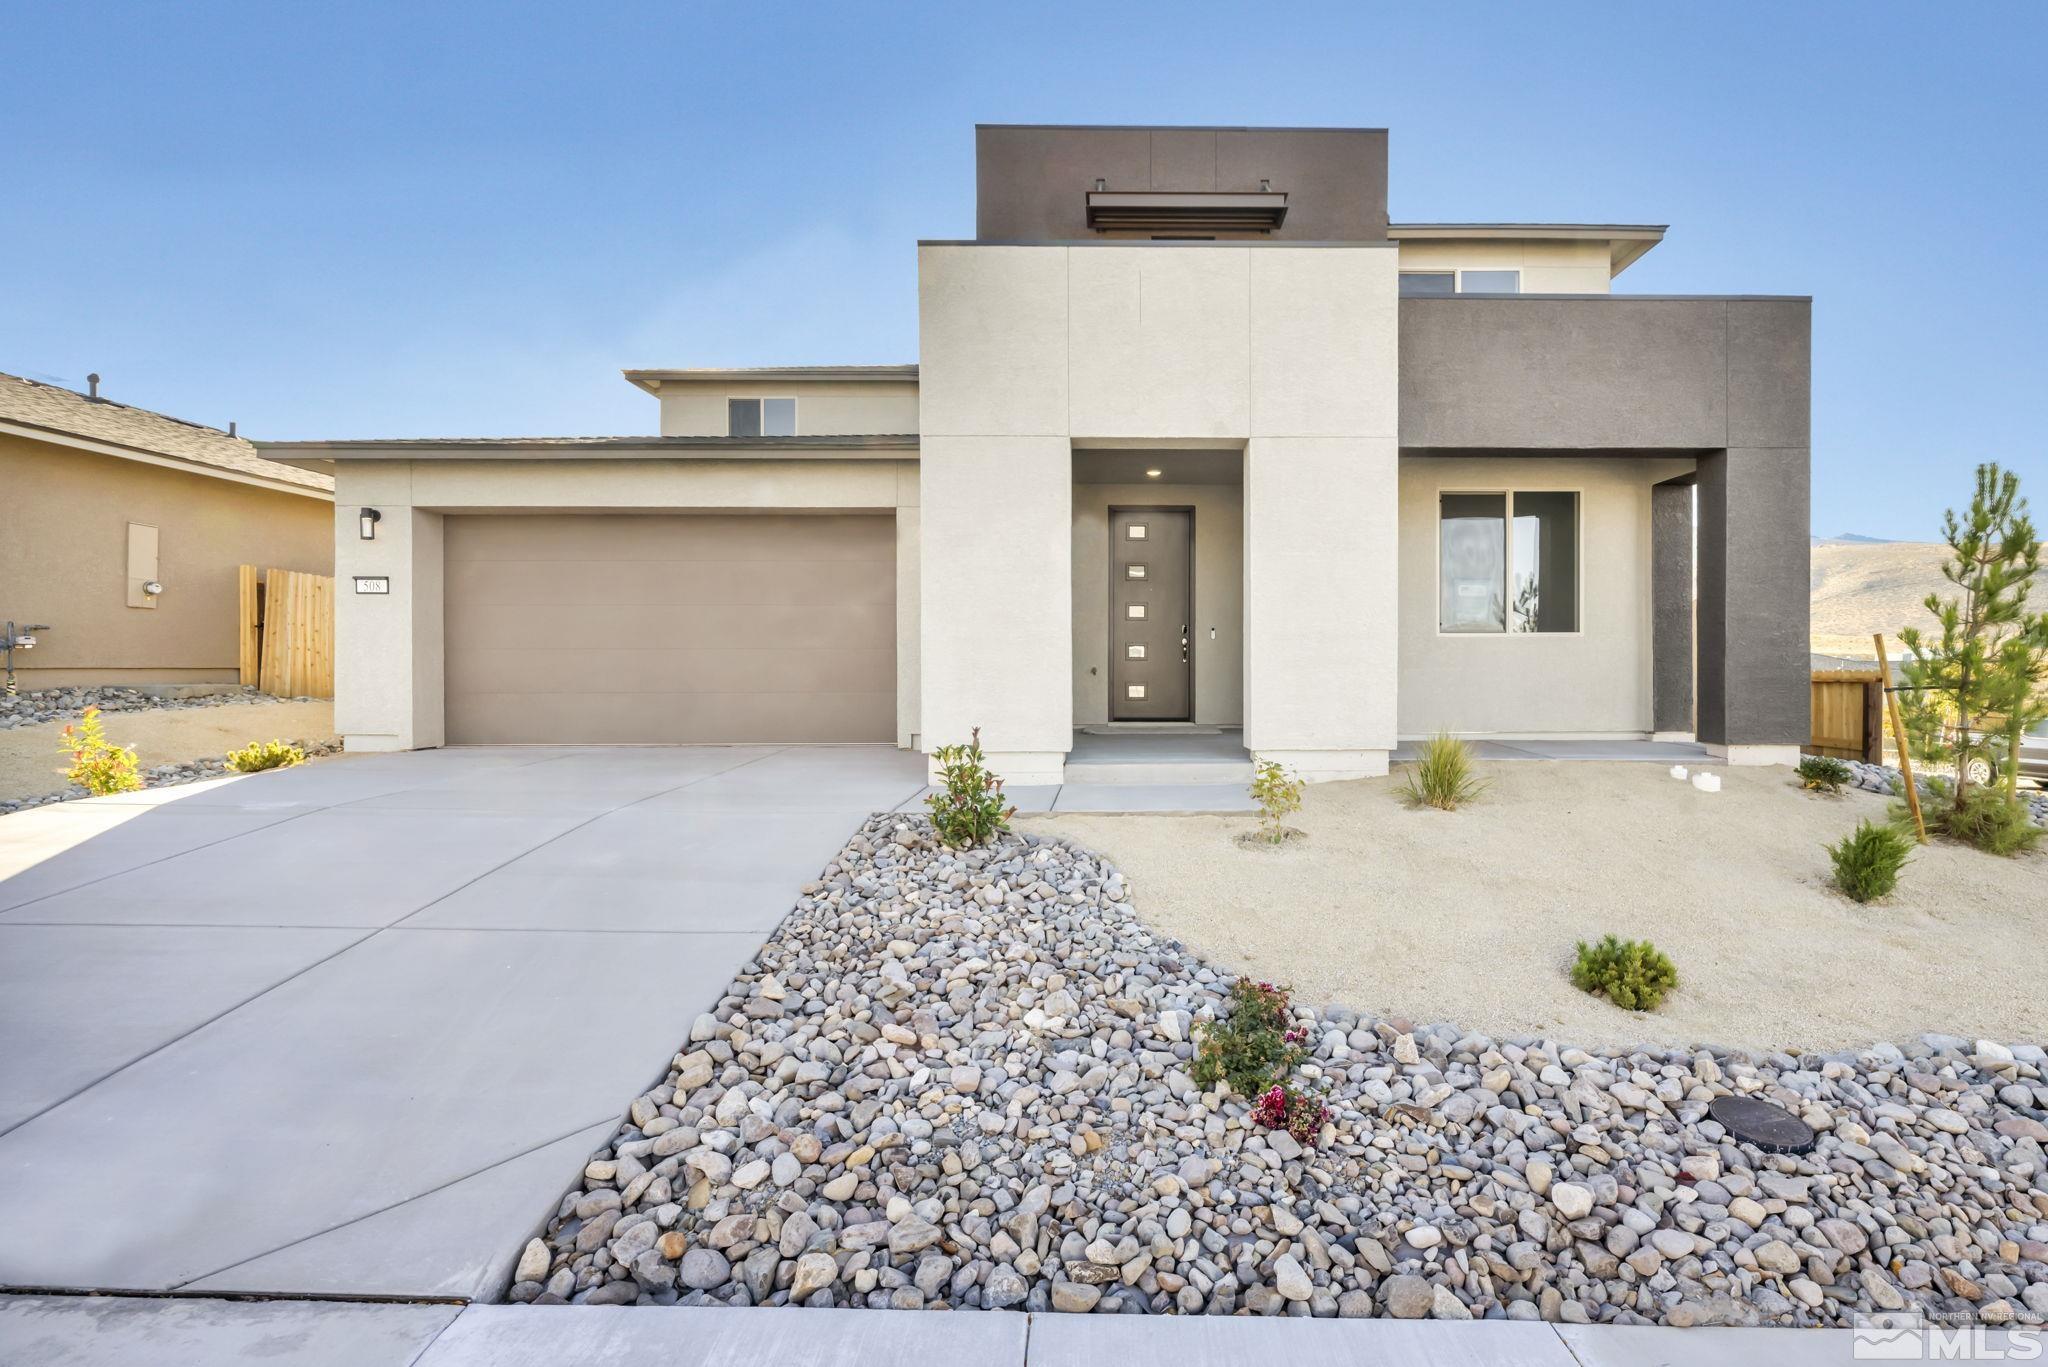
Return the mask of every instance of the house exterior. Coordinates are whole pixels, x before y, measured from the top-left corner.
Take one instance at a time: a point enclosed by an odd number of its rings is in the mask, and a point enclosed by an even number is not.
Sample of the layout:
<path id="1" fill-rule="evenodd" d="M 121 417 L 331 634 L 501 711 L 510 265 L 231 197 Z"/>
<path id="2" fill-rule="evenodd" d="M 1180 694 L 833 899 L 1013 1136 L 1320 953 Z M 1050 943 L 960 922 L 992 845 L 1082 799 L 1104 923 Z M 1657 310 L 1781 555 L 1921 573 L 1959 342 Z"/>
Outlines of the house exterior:
<path id="1" fill-rule="evenodd" d="M 1693 736 L 1733 762 L 1786 762 L 1807 735 L 1809 299 L 1612 294 L 1610 281 L 1663 237 L 1659 226 L 1390 223 L 1385 130 L 987 126 L 977 129 L 977 237 L 919 244 L 920 352 L 916 366 L 627 370 L 659 406 L 659 436 L 289 443 L 266 453 L 337 473 L 340 593 L 337 725 L 354 749 L 470 742 L 886 741 L 928 751 L 979 728 L 994 767 L 1013 783 L 1059 782 L 1078 727 L 1241 727 L 1244 747 L 1318 780 L 1381 774 L 1400 739 L 1433 734 L 1602 738 Z M 356 509 L 380 511 L 371 540 L 356 531 Z"/>
<path id="2" fill-rule="evenodd" d="M 335 540 L 331 476 L 267 460 L 236 434 L 25 378 L 0 374 L 0 622 L 42 626 L 33 649 L 15 652 L 16 683 L 24 688 L 111 684 L 234 683 L 239 677 L 239 566 L 244 563 L 331 574 Z"/>

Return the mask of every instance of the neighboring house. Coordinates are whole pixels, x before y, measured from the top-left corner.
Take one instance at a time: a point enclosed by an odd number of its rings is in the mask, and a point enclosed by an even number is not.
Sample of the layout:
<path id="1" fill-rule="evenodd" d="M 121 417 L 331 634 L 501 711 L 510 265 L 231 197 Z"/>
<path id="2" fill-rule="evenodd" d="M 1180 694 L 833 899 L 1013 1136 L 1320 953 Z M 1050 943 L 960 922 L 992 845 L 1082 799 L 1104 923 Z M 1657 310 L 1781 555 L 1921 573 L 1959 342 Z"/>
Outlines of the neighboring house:
<path id="1" fill-rule="evenodd" d="M 929 750 L 979 728 L 995 767 L 1013 782 L 1059 782 L 1077 728 L 1116 723 L 1241 726 L 1244 746 L 1318 779 L 1382 773 L 1398 739 L 1435 733 L 1596 738 L 1691 734 L 1734 761 L 1783 762 L 1808 736 L 1808 299 L 1746 296 L 1609 296 L 1609 281 L 1662 238 L 1659 226 L 1388 223 L 1384 130 L 980 127 L 977 238 L 921 243 L 918 366 L 631 370 L 626 378 L 660 400 L 660 437 L 346 441 L 265 446 L 269 455 L 339 471 L 340 573 L 375 581 L 340 595 L 338 727 L 356 749 L 460 742 L 885 741 Z M 358 507 L 382 514 L 369 541 L 348 517 Z"/>
<path id="2" fill-rule="evenodd" d="M 78 684 L 233 682 L 238 678 L 239 564 L 332 573 L 335 540 L 331 477 L 267 460 L 235 434 L 20 377 L 0 374 L 0 621 L 42 625 L 35 647 L 14 657 L 19 687 L 29 689 Z"/>

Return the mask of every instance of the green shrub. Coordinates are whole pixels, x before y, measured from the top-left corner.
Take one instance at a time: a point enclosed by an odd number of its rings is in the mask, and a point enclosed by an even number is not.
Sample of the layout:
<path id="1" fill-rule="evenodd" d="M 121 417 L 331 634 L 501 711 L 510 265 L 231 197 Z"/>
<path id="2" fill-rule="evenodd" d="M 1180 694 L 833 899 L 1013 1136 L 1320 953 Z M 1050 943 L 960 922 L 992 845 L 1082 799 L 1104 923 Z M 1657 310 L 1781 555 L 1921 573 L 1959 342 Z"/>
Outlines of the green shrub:
<path id="1" fill-rule="evenodd" d="M 1280 843 L 1287 837 L 1283 818 L 1301 809 L 1304 782 L 1277 762 L 1268 760 L 1258 764 L 1250 790 L 1251 795 L 1261 808 L 1260 836 L 1272 843 Z"/>
<path id="2" fill-rule="evenodd" d="M 1923 801 L 1923 815 L 1928 829 L 1992 854 L 2010 856 L 2032 849 L 2048 831 L 2031 823 L 2027 804 L 1994 785 L 1972 785 L 1958 801 L 1953 785 L 1943 780 L 1933 780 L 1934 793 Z"/>
<path id="3" fill-rule="evenodd" d="M 1677 974 L 1671 960 L 1647 941 L 1622 941 L 1610 933 L 1595 945 L 1578 942 L 1571 980 L 1576 987 L 1595 995 L 1605 994 L 1612 1003 L 1628 1010 L 1655 1010 L 1666 994 L 1677 986 Z"/>
<path id="4" fill-rule="evenodd" d="M 1446 733 L 1439 733 L 1425 743 L 1421 756 L 1408 767 L 1401 791 L 1411 803 L 1451 811 L 1479 795 L 1486 785 L 1475 774 L 1471 748 L 1465 742 Z"/>
<path id="5" fill-rule="evenodd" d="M 942 842 L 950 848 L 969 848 L 986 843 L 1007 827 L 1016 810 L 1004 799 L 1002 781 L 985 767 L 978 726 L 971 734 L 970 744 L 941 746 L 933 753 L 941 769 L 942 787 L 926 798 L 931 821 Z"/>
<path id="6" fill-rule="evenodd" d="M 295 745 L 277 740 L 267 742 L 253 742 L 243 749 L 232 751 L 226 756 L 226 765 L 232 771 L 245 774 L 301 764 L 305 759 L 304 752 Z"/>
<path id="7" fill-rule="evenodd" d="M 1861 904 L 1889 895 L 1896 886 L 1899 873 L 1908 861 L 1912 843 L 1897 828 L 1865 820 L 1850 834 L 1834 845 L 1825 847 L 1832 859 L 1837 886 L 1848 896 Z"/>
<path id="8" fill-rule="evenodd" d="M 1197 1085 L 1211 1091 L 1226 1078 L 1235 1092 L 1248 1097 L 1261 1095 L 1281 1082 L 1304 1055 L 1305 1031 L 1288 1025 L 1289 994 L 1285 988 L 1240 977 L 1229 990 L 1230 1012 L 1222 1020 L 1202 1026 L 1192 1073 Z"/>
<path id="9" fill-rule="evenodd" d="M 1809 791 L 1839 793 L 1853 778 L 1853 772 L 1845 761 L 1829 756 L 1807 755 L 1801 758 L 1796 772 L 1802 787 Z"/>
<path id="10" fill-rule="evenodd" d="M 140 790 L 144 786 L 134 748 L 114 745 L 105 736 L 99 707 L 86 708 L 77 724 L 68 724 L 63 728 L 60 749 L 70 756 L 71 763 L 62 773 L 72 783 L 84 788 L 95 796 Z"/>

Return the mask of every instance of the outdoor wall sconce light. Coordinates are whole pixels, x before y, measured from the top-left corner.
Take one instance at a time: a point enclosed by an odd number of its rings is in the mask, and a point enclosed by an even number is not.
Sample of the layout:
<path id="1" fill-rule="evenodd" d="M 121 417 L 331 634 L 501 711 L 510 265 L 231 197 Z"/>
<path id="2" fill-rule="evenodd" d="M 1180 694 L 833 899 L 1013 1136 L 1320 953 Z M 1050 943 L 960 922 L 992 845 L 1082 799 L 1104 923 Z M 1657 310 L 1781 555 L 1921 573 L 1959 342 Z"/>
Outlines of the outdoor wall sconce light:
<path id="1" fill-rule="evenodd" d="M 159 581 L 149 580 L 142 585 L 142 590 L 146 596 L 154 597 L 162 594 L 163 586 Z"/>
<path id="2" fill-rule="evenodd" d="M 359 516 L 360 540 L 374 540 L 376 525 L 381 519 L 381 513 L 377 509 L 366 507 L 360 509 Z"/>

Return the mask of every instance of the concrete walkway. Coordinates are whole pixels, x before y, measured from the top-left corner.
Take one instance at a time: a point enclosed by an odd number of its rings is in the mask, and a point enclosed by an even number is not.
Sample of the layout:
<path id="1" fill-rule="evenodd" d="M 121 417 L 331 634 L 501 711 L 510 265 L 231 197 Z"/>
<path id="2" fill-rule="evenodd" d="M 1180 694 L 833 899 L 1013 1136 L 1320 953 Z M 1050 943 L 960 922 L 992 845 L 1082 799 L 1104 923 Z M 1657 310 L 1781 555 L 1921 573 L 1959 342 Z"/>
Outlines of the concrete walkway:
<path id="1" fill-rule="evenodd" d="M 567 1367 L 571 1364 L 647 1362 L 673 1367 L 751 1367 L 766 1362 L 822 1367 L 943 1363 L 953 1367 L 1229 1367 L 1268 1362 L 1310 1362 L 1362 1367 L 1722 1367 L 1834 1367 L 1854 1361 L 1853 1330 L 1605 1328 L 1504 1321 L 1444 1322 L 1024 1314 L 596 1307 L 455 1306 L 0 1297 L 0 1362 L 56 1367 L 210 1367 L 257 1362 L 269 1367 Z M 1983 1334 L 1985 1348 L 2018 1357 L 2031 1337 L 1996 1331 Z"/>
<path id="2" fill-rule="evenodd" d="M 519 1247 L 681 1039 L 864 817 L 900 804 L 923 785 L 922 758 L 886 747 L 641 749 L 472 748 L 334 760 L 287 771 L 35 809 L 0 819 L 0 1285 L 13 1287 L 479 1298 L 499 1294 Z"/>

